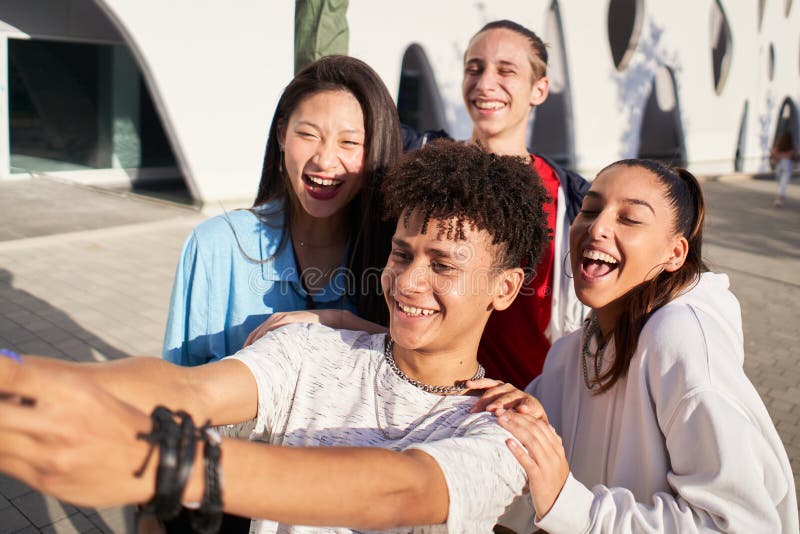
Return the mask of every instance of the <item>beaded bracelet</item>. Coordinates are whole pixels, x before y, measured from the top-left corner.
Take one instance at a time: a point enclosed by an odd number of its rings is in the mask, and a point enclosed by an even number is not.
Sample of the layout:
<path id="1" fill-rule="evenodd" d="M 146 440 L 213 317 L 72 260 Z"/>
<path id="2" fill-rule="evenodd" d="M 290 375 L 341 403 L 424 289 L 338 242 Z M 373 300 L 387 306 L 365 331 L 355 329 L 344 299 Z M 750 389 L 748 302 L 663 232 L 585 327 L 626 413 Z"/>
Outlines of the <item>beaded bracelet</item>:
<path id="1" fill-rule="evenodd" d="M 190 522 L 193 529 L 200 534 L 212 534 L 219 531 L 223 517 L 223 510 L 222 495 L 220 483 L 220 471 L 219 464 L 221 456 L 221 439 L 218 433 L 212 429 L 208 421 L 204 426 L 199 429 L 200 437 L 204 442 L 204 470 L 205 486 L 202 500 L 199 509 L 190 511 Z"/>
<path id="2" fill-rule="evenodd" d="M 177 415 L 180 419 L 179 464 L 178 462 L 177 483 L 179 489 L 178 498 L 179 501 L 177 506 L 178 510 L 177 514 L 180 510 L 182 495 L 191 474 L 192 468 L 194 464 L 196 449 L 196 438 L 194 422 L 189 414 L 183 411 L 179 411 Z"/>

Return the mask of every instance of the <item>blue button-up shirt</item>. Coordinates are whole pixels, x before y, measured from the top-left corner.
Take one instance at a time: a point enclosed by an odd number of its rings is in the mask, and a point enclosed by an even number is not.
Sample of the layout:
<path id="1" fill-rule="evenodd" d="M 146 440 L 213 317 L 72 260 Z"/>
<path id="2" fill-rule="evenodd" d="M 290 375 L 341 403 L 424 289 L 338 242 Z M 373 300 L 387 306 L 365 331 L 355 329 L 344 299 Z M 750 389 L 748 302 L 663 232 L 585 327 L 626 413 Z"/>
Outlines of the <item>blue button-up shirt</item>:
<path id="1" fill-rule="evenodd" d="M 164 358 L 180 365 L 193 366 L 222 358 L 239 350 L 251 331 L 276 312 L 308 310 L 308 299 L 312 300 L 315 308 L 332 308 L 356 311 L 353 300 L 347 296 L 344 269 L 337 271 L 323 290 L 310 296 L 302 285 L 289 236 L 279 251 L 284 219 L 281 202 L 263 206 L 257 209 L 270 223 L 264 223 L 250 211 L 238 210 L 209 219 L 196 227 L 184 245 L 176 273 L 168 316 L 163 352 Z"/>

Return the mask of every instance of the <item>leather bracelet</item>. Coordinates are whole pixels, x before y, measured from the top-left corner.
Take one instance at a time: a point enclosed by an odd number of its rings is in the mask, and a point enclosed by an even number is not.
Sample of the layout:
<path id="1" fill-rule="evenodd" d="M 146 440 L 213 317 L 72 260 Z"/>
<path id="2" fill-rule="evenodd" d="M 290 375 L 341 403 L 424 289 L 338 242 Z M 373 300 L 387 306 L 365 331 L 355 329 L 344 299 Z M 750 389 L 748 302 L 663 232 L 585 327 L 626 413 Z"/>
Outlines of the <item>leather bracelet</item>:
<path id="1" fill-rule="evenodd" d="M 171 519 L 180 513 L 182 495 L 191 470 L 195 454 L 195 428 L 190 416 L 184 412 L 177 414 L 181 419 L 180 427 L 175 420 L 176 414 L 162 406 L 157 406 L 150 415 L 154 426 L 149 434 L 139 433 L 136 438 L 147 441 L 151 444 L 151 449 L 142 467 L 134 475 L 141 477 L 152 453 L 153 447 L 158 447 L 159 459 L 156 477 L 156 490 L 152 500 L 140 507 L 142 511 L 152 514 L 161 519 Z"/>
<path id="2" fill-rule="evenodd" d="M 182 500 L 182 495 L 192 471 L 194 463 L 196 451 L 196 442 L 195 427 L 192 419 L 189 414 L 183 411 L 179 411 L 177 415 L 180 419 L 180 438 L 178 451 L 179 451 L 177 478 L 178 496 L 178 509 Z"/>
<path id="3" fill-rule="evenodd" d="M 156 441 L 159 451 L 159 461 L 156 479 L 156 490 L 154 498 L 148 503 L 143 506 L 143 510 L 152 513 L 161 519 L 168 519 L 178 514 L 180 509 L 180 497 L 175 495 L 177 489 L 178 449 L 179 441 L 178 428 L 170 411 L 160 406 L 155 408 L 151 416 L 153 420 L 153 431 L 151 435 Z"/>
<path id="4" fill-rule="evenodd" d="M 190 510 L 190 522 L 193 529 L 200 534 L 214 534 L 219 531 L 223 517 L 223 506 L 220 479 L 221 438 L 217 432 L 210 427 L 210 421 L 199 429 L 200 438 L 204 441 L 204 472 L 205 486 L 202 501 L 198 510 Z"/>

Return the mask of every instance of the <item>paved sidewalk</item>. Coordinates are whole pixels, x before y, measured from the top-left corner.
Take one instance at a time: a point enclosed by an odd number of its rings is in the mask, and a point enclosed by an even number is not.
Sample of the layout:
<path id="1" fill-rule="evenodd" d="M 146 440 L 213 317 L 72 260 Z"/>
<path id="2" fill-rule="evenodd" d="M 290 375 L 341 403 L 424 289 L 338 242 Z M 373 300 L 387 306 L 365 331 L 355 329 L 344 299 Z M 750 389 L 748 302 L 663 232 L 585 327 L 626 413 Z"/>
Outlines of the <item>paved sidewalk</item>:
<path id="1" fill-rule="evenodd" d="M 185 207 L 123 194 L 103 192 L 39 179 L 25 182 L 0 183 L 0 346 L 80 361 L 113 359 L 135 354 L 159 355 L 172 278 L 182 243 L 192 227 L 205 217 Z M 797 485 L 800 472 L 800 376 L 797 317 L 800 294 L 800 186 L 791 184 L 789 201 L 781 211 L 772 207 L 774 183 L 760 180 L 725 180 L 704 183 L 710 210 L 706 233 L 705 254 L 713 269 L 728 272 L 743 310 L 746 348 L 745 368 L 766 402 L 792 460 Z M 76 508 L 48 498 L 15 481 L 0 476 L 0 534 L 23 532 L 87 533 L 92 532 L 132 533 L 132 513 L 130 509 L 93 510 Z"/>
<path id="2" fill-rule="evenodd" d="M 114 193 L 37 179 L 25 182 L 0 183 L 0 346 L 23 352 L 44 354 L 79 361 L 114 359 L 130 355 L 159 355 L 172 279 L 183 239 L 204 216 L 191 209 L 129 194 Z M 0 534 L 39 532 L 72 533 L 108 532 L 121 533 L 134 532 L 132 509 L 91 510 L 75 508 L 34 492 L 19 482 L 0 476 Z"/>
<path id="3" fill-rule="evenodd" d="M 776 187 L 773 180 L 744 180 L 703 184 L 710 215 L 705 228 L 704 257 L 712 270 L 729 274 L 733 290 L 742 307 L 745 346 L 745 371 L 764 400 L 787 450 L 794 474 L 796 490 L 800 490 L 800 361 L 800 330 L 798 326 L 798 311 L 800 307 L 800 187 L 796 178 L 789 188 L 789 199 L 783 208 L 774 208 L 772 204 Z"/>

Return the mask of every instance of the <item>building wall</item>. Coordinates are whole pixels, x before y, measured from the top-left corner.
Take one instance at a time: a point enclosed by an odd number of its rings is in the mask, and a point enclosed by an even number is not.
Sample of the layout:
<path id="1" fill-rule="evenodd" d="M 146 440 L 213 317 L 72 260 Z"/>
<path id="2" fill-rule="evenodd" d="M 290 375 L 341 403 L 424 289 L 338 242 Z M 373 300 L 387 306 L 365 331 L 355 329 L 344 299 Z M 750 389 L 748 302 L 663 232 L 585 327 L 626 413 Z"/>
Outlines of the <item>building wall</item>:
<path id="1" fill-rule="evenodd" d="M 773 140 L 781 103 L 787 97 L 800 105 L 800 5 L 793 5 L 787 18 L 785 14 L 786 0 L 767 0 L 760 30 L 758 25 L 757 2 L 720 1 L 729 25 L 732 41 L 729 73 L 720 95 L 715 90 L 712 64 L 711 15 L 715 0 L 643 0 L 639 40 L 625 70 L 616 70 L 610 51 L 607 20 L 610 1 L 563 0 L 557 3 L 561 20 L 572 113 L 572 132 L 576 167 L 588 176 L 615 159 L 638 156 L 642 117 L 656 71 L 665 66 L 673 73 L 688 166 L 699 173 L 733 172 L 740 122 L 745 102 L 749 102 L 744 171 L 764 171 L 766 156 Z M 391 89 L 398 86 L 403 51 L 410 43 L 417 43 L 425 50 L 439 85 L 449 129 L 458 138 L 467 138 L 471 127 L 462 105 L 460 87 L 462 58 L 469 38 L 486 22 L 499 18 L 511 18 L 546 36 L 545 18 L 553 2 L 546 0 L 520 1 L 508 0 L 468 3 L 457 0 L 410 0 L 385 23 L 383 3 L 366 0 L 350 0 L 351 54 L 366 60 L 377 69 Z M 776 51 L 774 80 L 767 78 L 768 49 L 772 42 Z"/>
<path id="2" fill-rule="evenodd" d="M 550 53 L 562 59 L 552 73 L 566 96 L 532 125 L 538 140 L 550 130 L 563 139 L 563 158 L 588 177 L 615 159 L 637 156 L 641 150 L 666 150 L 676 163 L 685 157 L 689 167 L 699 173 L 733 172 L 744 106 L 749 106 L 742 150 L 742 169 L 749 172 L 764 170 L 784 99 L 800 105 L 800 1 L 786 13 L 787 0 L 766 0 L 759 25 L 759 2 L 735 0 L 560 0 L 497 0 L 477 2 L 458 0 L 407 0 L 401 4 L 372 0 L 349 0 L 350 54 L 365 60 L 379 72 L 392 93 L 398 94 L 404 54 L 411 44 L 418 44 L 430 65 L 430 71 L 439 94 L 423 101 L 441 103 L 436 118 L 457 138 L 468 138 L 471 126 L 461 100 L 462 57 L 469 39 L 484 22 L 510 17 L 553 41 Z M 268 127 L 279 94 L 292 75 L 293 3 L 243 0 L 230 4 L 184 0 L 165 2 L 125 0 L 0 0 L 0 97 L 7 91 L 6 38 L 13 37 L 123 43 L 129 48 L 151 92 L 182 174 L 195 198 L 208 204 L 236 199 L 244 204 L 253 197 L 258 183 Z M 624 69 L 616 69 L 609 44 L 608 10 L 637 8 L 640 33 Z M 722 12 L 730 32 L 730 67 L 722 90 L 715 90 L 711 43 Z M 8 132 L 0 128 L 0 178 L 8 175 Z M 767 77 L 771 45 L 775 56 L 774 78 Z"/>
<path id="3" fill-rule="evenodd" d="M 281 90 L 291 75 L 293 64 L 293 5 L 289 2 L 265 2 L 261 0 L 238 0 L 235 5 L 183 0 L 144 3 L 136 0 L 96 0 L 98 4 L 121 31 L 135 54 L 153 92 L 177 153 L 183 171 L 194 197 L 207 202 L 219 199 L 253 199 L 258 185 L 269 123 Z"/>
<path id="4" fill-rule="evenodd" d="M 231 200 L 246 204 L 253 199 L 258 184 L 269 122 L 281 90 L 291 76 L 293 63 L 293 5 L 289 2 L 265 2 L 258 0 L 239 0 L 235 7 L 220 8 L 219 3 L 188 0 L 171 0 L 167 2 L 144 2 L 128 0 L 0 0 L 0 39 L 15 38 L 47 39 L 127 44 L 152 95 L 181 171 L 193 196 L 198 200 L 212 204 L 219 200 Z M 7 140 L 4 156 L 0 156 L 0 177 L 9 176 Z M 0 64 L 8 60 L 3 53 Z M 4 146 L 0 137 L 0 152 Z"/>

